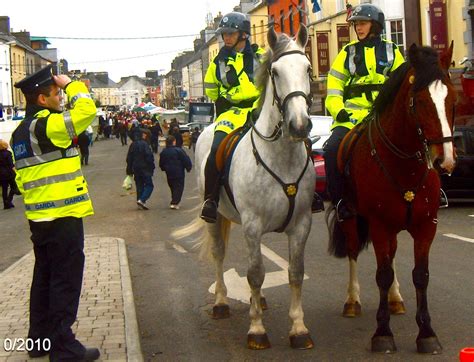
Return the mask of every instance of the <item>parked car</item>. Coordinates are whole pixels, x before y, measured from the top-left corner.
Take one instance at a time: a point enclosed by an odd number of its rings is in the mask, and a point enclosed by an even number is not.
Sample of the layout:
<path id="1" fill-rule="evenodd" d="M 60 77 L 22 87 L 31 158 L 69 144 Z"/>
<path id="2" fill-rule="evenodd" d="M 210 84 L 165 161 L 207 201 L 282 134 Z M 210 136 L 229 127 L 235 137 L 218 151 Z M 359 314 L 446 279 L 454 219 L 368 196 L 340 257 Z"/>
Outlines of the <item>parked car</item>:
<path id="1" fill-rule="evenodd" d="M 455 126 L 453 135 L 454 137 L 454 144 L 457 155 L 456 166 L 451 176 L 447 175 L 441 175 L 441 181 L 443 190 L 445 191 L 449 201 L 458 201 L 468 199 L 474 201 L 474 126 Z"/>
<path id="2" fill-rule="evenodd" d="M 326 199 L 328 198 L 325 167 L 323 155 L 324 155 L 323 147 L 330 135 L 330 130 L 333 120 L 331 116 L 318 116 L 312 115 L 311 118 L 313 126 L 310 133 L 310 138 L 312 141 L 312 155 L 316 176 L 315 191 L 322 197 Z"/>

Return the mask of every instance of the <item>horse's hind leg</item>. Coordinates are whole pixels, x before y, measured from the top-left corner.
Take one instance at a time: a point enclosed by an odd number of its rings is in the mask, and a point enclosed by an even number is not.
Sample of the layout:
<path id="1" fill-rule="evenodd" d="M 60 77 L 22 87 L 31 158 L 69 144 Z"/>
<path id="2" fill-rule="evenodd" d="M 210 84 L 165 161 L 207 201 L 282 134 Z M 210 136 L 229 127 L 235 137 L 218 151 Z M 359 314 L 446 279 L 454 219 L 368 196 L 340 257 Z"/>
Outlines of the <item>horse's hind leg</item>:
<path id="1" fill-rule="evenodd" d="M 251 299 L 249 315 L 251 320 L 247 338 L 247 344 L 248 348 L 257 350 L 270 348 L 271 346 L 263 324 L 262 318 L 263 312 L 260 300 L 261 296 L 261 288 L 263 284 L 265 275 L 265 271 L 263 263 L 260 245 L 261 239 L 261 231 L 256 228 L 254 224 L 244 227 L 244 234 L 247 242 L 249 255 L 249 264 L 247 273 L 247 277 L 251 290 Z"/>
<path id="2" fill-rule="evenodd" d="M 388 298 L 389 304 L 389 309 L 391 314 L 396 315 L 406 314 L 406 309 L 404 305 L 404 302 L 399 290 L 399 284 L 396 271 L 395 264 L 395 258 L 393 258 L 392 263 L 392 268 L 394 272 L 394 280 L 389 290 Z"/>
<path id="3" fill-rule="evenodd" d="M 225 258 L 228 234 L 228 229 L 230 226 L 230 222 L 221 216 L 219 216 L 216 224 L 208 224 L 208 229 L 209 235 L 212 240 L 211 251 L 215 263 L 216 273 L 216 277 L 215 296 L 216 296 L 212 317 L 215 319 L 229 318 L 230 314 L 227 296 L 227 289 L 224 281 L 223 266 L 224 257 Z"/>
<path id="4" fill-rule="evenodd" d="M 309 349 L 315 347 L 310 335 L 304 323 L 304 314 L 302 306 L 302 287 L 304 276 L 304 251 L 306 242 L 310 229 L 311 219 L 301 217 L 296 227 L 287 234 L 289 238 L 289 282 L 291 290 L 291 299 L 289 315 L 292 320 L 292 326 L 289 334 L 291 347 L 298 349 Z"/>
<path id="5" fill-rule="evenodd" d="M 413 282 L 416 289 L 417 308 L 416 319 L 419 329 L 419 333 L 416 340 L 417 346 L 418 353 L 429 353 L 436 354 L 441 353 L 442 347 L 434 331 L 431 326 L 431 320 L 428 309 L 427 292 L 427 288 L 429 280 L 429 252 L 431 244 L 436 232 L 436 225 L 430 221 L 424 225 L 420 225 L 414 230 L 409 231 L 414 239 L 415 267 L 412 272 Z"/>

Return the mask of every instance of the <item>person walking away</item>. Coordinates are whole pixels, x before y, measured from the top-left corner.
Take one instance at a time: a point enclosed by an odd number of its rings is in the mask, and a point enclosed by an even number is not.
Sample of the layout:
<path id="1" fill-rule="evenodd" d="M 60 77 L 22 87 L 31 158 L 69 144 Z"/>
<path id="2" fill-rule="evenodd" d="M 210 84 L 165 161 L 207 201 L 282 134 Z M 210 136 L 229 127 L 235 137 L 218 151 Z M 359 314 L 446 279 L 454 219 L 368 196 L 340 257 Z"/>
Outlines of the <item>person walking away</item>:
<path id="1" fill-rule="evenodd" d="M 183 138 L 180 132 L 179 127 L 180 126 L 173 126 L 171 129 L 171 135 L 175 138 L 176 142 L 176 147 L 180 147 L 180 149 L 183 145 Z"/>
<path id="2" fill-rule="evenodd" d="M 190 172 L 192 168 L 192 163 L 189 157 L 182 148 L 176 146 L 176 140 L 174 136 L 168 136 L 166 139 L 166 148 L 161 152 L 159 164 L 160 169 L 166 173 L 167 180 L 171 193 L 171 197 L 170 208 L 176 210 L 180 208 L 179 205 L 183 194 L 185 181 L 185 171 Z"/>
<path id="3" fill-rule="evenodd" d="M 221 142 L 229 133 L 244 125 L 257 107 L 260 91 L 255 84 L 255 74 L 263 58 L 264 50 L 255 45 L 250 45 L 250 22 L 244 14 L 237 12 L 231 12 L 223 17 L 216 32 L 216 36 L 222 36 L 224 46 L 212 61 L 209 66 L 204 79 L 204 88 L 207 96 L 216 103 L 216 125 L 212 144 L 205 168 L 205 186 L 204 199 L 200 217 L 207 222 L 216 223 L 220 186 L 220 174 L 216 165 L 216 153 Z"/>
<path id="4" fill-rule="evenodd" d="M 87 87 L 81 81 L 73 81 L 66 75 L 52 75 L 52 65 L 48 66 L 14 84 L 16 88 L 20 88 L 26 99 L 26 113 L 24 119 L 12 134 L 11 144 L 15 162 L 17 184 L 23 196 L 26 216 L 29 222 L 35 257 L 35 263 L 30 294 L 29 328 L 28 337 L 34 348 L 27 353 L 33 358 L 49 354 L 50 361 L 73 361 L 96 360 L 101 356 L 98 348 L 87 348 L 75 338 L 71 327 L 76 320 L 81 291 L 84 266 L 84 239 L 83 218 L 94 213 L 86 182 L 81 170 L 79 155 L 73 140 L 93 122 L 97 111 Z M 63 112 L 61 90 L 67 95 L 69 109 Z M 49 345 L 48 340 L 52 344 L 49 351 L 43 348 Z"/>
<path id="5" fill-rule="evenodd" d="M 195 127 L 192 133 L 191 134 L 191 147 L 193 151 L 194 154 L 195 152 L 196 144 L 198 139 L 200 135 L 200 131 L 198 127 Z"/>
<path id="6" fill-rule="evenodd" d="M 138 207 L 144 210 L 148 210 L 146 203 L 153 191 L 154 187 L 152 179 L 155 167 L 154 157 L 149 144 L 150 134 L 149 130 L 142 130 L 140 138 L 132 142 L 128 151 L 127 158 L 127 175 L 133 175 L 135 180 L 137 196 L 137 203 Z"/>
<path id="7" fill-rule="evenodd" d="M 155 119 L 153 124 L 151 128 L 150 127 L 151 133 L 151 144 L 153 152 L 156 154 L 158 153 L 159 143 L 159 138 L 163 133 L 160 125 L 158 120 Z"/>
<path id="8" fill-rule="evenodd" d="M 89 125 L 86 130 L 86 132 L 89 138 L 89 144 L 91 148 L 93 145 L 94 138 L 93 135 L 94 133 L 92 125 Z"/>
<path id="9" fill-rule="evenodd" d="M 85 131 L 80 134 L 79 134 L 77 142 L 80 150 L 81 156 L 81 165 L 88 165 L 89 153 L 89 147 L 90 139 L 87 133 L 87 131 Z"/>
<path id="10" fill-rule="evenodd" d="M 338 221 L 346 220 L 354 216 L 353 211 L 348 209 L 346 202 L 342 199 L 344 190 L 344 178 L 337 168 L 337 156 L 339 145 L 346 134 L 357 124 L 361 123 L 369 113 L 373 103 L 387 77 L 403 63 L 404 59 L 396 44 L 382 38 L 381 35 L 384 27 L 385 19 L 384 13 L 376 6 L 371 4 L 362 4 L 355 7 L 348 21 L 353 24 L 358 39 L 344 46 L 335 59 L 328 75 L 327 86 L 327 95 L 325 106 L 333 118 L 332 132 L 324 148 L 324 154 L 326 173 L 328 180 L 328 189 L 332 203 L 336 210 L 336 216 Z"/>
<path id="11" fill-rule="evenodd" d="M 4 209 L 10 209 L 14 207 L 13 201 L 13 197 L 17 189 L 15 181 L 15 173 L 13 159 L 11 152 L 8 149 L 8 143 L 0 138 L 0 182 L 2 189 L 2 196 Z"/>
<path id="12" fill-rule="evenodd" d="M 127 145 L 127 134 L 128 128 L 127 121 L 125 120 L 123 120 L 119 122 L 118 129 L 122 146 Z"/>

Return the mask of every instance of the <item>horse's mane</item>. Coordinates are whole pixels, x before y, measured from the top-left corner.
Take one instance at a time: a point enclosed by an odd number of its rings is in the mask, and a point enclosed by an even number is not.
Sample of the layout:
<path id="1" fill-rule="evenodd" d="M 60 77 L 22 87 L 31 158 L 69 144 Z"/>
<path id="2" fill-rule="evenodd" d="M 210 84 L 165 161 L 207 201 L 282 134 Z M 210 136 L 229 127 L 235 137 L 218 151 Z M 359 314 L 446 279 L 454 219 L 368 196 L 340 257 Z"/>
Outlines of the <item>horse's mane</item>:
<path id="1" fill-rule="evenodd" d="M 263 105 L 265 100 L 266 86 L 270 75 L 269 70 L 274 59 L 278 58 L 281 54 L 285 52 L 288 47 L 290 43 L 291 39 L 288 35 L 283 33 L 278 35 L 277 41 L 273 49 L 268 49 L 264 56 L 264 60 L 259 67 L 256 74 L 256 86 L 260 89 L 261 93 L 258 106 L 259 110 Z"/>
<path id="2" fill-rule="evenodd" d="M 438 54 L 433 48 L 427 47 L 419 47 L 416 54 L 414 54 L 413 58 L 399 66 L 394 72 L 392 72 L 389 78 L 384 84 L 372 107 L 372 112 L 381 113 L 386 109 L 389 104 L 392 104 L 406 77 L 409 70 L 413 67 L 415 71 L 415 80 L 412 91 L 417 92 L 429 86 L 429 84 L 435 80 L 440 80 L 446 77 L 446 72 L 440 67 Z"/>

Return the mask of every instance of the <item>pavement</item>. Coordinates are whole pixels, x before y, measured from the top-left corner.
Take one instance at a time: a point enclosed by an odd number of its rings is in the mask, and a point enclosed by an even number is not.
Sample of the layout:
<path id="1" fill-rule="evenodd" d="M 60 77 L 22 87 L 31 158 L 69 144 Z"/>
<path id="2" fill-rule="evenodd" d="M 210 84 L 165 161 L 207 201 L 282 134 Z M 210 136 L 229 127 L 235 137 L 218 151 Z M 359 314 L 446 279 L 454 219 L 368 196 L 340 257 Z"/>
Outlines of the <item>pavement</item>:
<path id="1" fill-rule="evenodd" d="M 86 260 L 82 291 L 77 320 L 73 327 L 76 337 L 86 346 L 99 348 L 101 352 L 101 361 L 143 361 L 141 349 L 126 247 L 123 239 L 107 237 L 86 236 L 84 249 Z M 25 339 L 28 331 L 29 305 L 29 294 L 34 264 L 34 255 L 31 251 L 0 274 L 0 337 L 0 361 L 29 361 L 27 352 L 19 350 L 20 341 Z M 48 357 L 34 359 L 34 361 L 48 361 Z M 13 347 L 16 338 L 17 344 Z"/>

